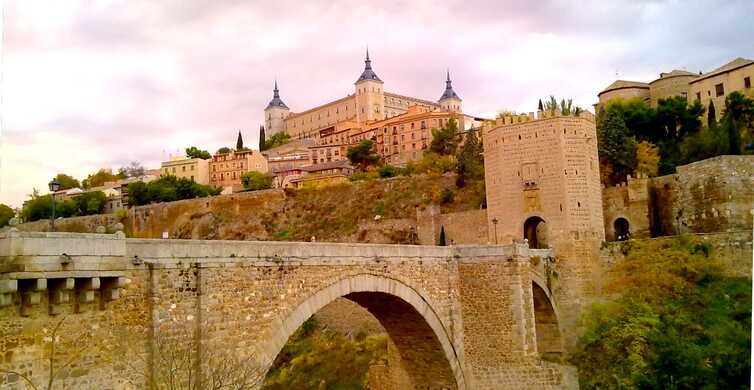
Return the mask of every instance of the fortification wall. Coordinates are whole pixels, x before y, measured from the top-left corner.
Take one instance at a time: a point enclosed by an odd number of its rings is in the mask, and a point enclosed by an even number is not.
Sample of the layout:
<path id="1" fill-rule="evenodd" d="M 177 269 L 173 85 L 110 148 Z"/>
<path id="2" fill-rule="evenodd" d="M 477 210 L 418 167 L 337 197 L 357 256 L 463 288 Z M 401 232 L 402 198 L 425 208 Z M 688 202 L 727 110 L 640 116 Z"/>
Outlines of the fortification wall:
<path id="1" fill-rule="evenodd" d="M 693 236 L 699 238 L 704 242 L 710 244 L 713 253 L 720 261 L 726 273 L 731 276 L 752 277 L 752 266 L 753 256 L 752 249 L 753 245 L 752 236 L 752 230 L 743 230 L 741 231 L 734 231 L 714 233 L 693 234 Z M 622 247 L 625 243 L 617 242 L 612 242 L 604 244 L 600 252 L 600 259 L 605 276 L 609 276 L 612 271 L 615 264 L 624 260 L 625 256 L 622 252 Z M 681 236 L 669 236 L 649 239 L 647 240 L 676 240 L 681 239 Z"/>
<path id="2" fill-rule="evenodd" d="M 631 238 L 640 238 L 666 236 L 691 233 L 711 233 L 752 229 L 752 210 L 754 206 L 754 156 L 719 156 L 713 158 L 677 167 L 677 173 L 649 179 L 640 179 L 629 178 L 627 182 L 616 186 L 603 189 L 604 221 L 607 241 L 616 240 L 614 225 L 616 219 L 625 218 L 629 221 Z"/>

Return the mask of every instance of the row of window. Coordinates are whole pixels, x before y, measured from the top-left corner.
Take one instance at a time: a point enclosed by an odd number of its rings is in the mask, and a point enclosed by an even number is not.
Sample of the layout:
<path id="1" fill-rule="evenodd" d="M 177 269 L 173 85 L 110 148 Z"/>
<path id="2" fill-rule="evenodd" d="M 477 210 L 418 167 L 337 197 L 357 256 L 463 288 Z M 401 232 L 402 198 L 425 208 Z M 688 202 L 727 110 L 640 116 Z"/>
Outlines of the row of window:
<path id="1" fill-rule="evenodd" d="M 221 164 L 214 165 L 212 166 L 213 170 L 211 171 L 216 172 L 219 165 L 220 169 L 230 169 L 239 168 L 243 169 L 244 165 L 243 161 L 242 161 L 238 163 L 238 167 L 235 162 L 226 164 L 221 163 Z"/>
<path id="2" fill-rule="evenodd" d="M 233 180 L 240 179 L 240 178 L 242 174 L 243 173 L 240 171 L 235 172 L 219 173 L 219 179 L 220 181 L 227 180 Z M 218 177 L 218 175 L 214 174 L 212 174 L 212 181 L 216 181 Z M 192 179 L 193 181 L 193 177 L 192 175 Z"/>
<path id="3" fill-rule="evenodd" d="M 163 171 L 166 174 L 170 174 L 170 173 L 174 174 L 177 172 L 176 167 L 172 167 L 170 168 L 164 168 Z M 181 172 L 185 172 L 187 171 L 186 167 L 188 166 L 184 165 L 182 166 L 181 167 Z M 195 166 L 194 165 L 190 165 L 190 171 L 194 171 L 195 170 Z"/>
<path id="4" fill-rule="evenodd" d="M 720 83 L 715 85 L 715 97 L 720 97 L 725 95 L 725 92 L 724 83 Z M 744 88 L 748 89 L 751 88 L 751 80 L 748 76 L 744 78 Z M 696 94 L 696 98 L 697 100 L 701 100 L 701 92 L 697 92 Z M 711 97 L 711 92 L 712 91 L 708 90 L 708 97 Z"/>

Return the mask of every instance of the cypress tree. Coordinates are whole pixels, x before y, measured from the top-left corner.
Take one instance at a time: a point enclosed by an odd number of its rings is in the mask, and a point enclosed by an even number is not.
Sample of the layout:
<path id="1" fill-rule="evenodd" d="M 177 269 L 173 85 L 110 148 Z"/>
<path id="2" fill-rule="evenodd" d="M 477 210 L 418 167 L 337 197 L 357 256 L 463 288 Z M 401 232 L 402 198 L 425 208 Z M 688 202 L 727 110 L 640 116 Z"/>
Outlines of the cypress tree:
<path id="1" fill-rule="evenodd" d="M 709 105 L 707 121 L 708 128 L 711 129 L 715 127 L 716 121 L 716 112 L 714 104 L 712 100 L 711 100 Z"/>
<path id="2" fill-rule="evenodd" d="M 236 150 L 242 150 L 243 148 L 243 141 L 242 136 L 240 131 L 239 129 L 238 135 L 236 147 Z"/>
<path id="3" fill-rule="evenodd" d="M 259 145 L 258 147 L 260 151 L 264 150 L 266 149 L 265 144 L 265 131 L 264 126 L 260 125 L 259 134 Z"/>
<path id="4" fill-rule="evenodd" d="M 439 239 L 439 246 L 446 246 L 446 237 L 445 235 L 444 224 L 441 228 Z"/>

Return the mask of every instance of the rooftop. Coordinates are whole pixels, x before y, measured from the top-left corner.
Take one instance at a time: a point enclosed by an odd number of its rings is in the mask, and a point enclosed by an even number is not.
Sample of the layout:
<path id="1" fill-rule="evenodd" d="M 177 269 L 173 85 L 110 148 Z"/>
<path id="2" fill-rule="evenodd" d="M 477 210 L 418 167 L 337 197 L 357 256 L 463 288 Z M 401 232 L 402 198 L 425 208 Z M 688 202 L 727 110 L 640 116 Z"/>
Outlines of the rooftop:
<path id="1" fill-rule="evenodd" d="M 649 89 L 649 84 L 641 82 L 625 80 L 617 80 L 611 84 L 606 88 L 597 95 L 599 96 L 603 94 L 610 91 L 619 89 L 632 88 Z"/>
<path id="2" fill-rule="evenodd" d="M 696 79 L 691 81 L 690 83 L 694 83 L 717 75 L 725 73 L 747 66 L 754 64 L 754 60 L 747 59 L 739 57 L 730 62 L 719 67 L 710 72 L 703 74 Z"/>

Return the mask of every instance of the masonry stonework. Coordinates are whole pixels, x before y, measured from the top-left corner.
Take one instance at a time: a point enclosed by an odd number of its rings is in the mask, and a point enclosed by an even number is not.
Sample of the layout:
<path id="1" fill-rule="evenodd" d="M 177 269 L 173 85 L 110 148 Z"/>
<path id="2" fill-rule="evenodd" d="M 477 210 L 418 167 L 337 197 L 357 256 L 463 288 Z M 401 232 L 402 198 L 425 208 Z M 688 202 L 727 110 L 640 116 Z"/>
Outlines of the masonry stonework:
<path id="1" fill-rule="evenodd" d="M 146 368 L 161 358 L 156 342 L 167 339 L 182 340 L 199 358 L 222 352 L 231 361 L 242 359 L 258 369 L 254 375 L 263 376 L 289 337 L 307 318 L 341 297 L 357 303 L 376 317 L 389 335 L 394 353 L 388 353 L 388 381 L 398 388 L 444 389 L 559 388 L 573 386 L 573 371 L 558 364 L 541 361 L 537 347 L 535 300 L 531 285 L 541 272 L 532 268 L 531 253 L 544 256 L 548 251 L 529 250 L 525 245 L 454 247 L 438 247 L 390 245 L 127 239 L 120 233 L 105 235 L 61 233 L 25 233 L 11 231 L 0 237 L 0 285 L 3 305 L 0 309 L 0 350 L 4 368 L 22 373 L 40 384 L 47 379 L 46 358 L 54 338 L 58 356 L 76 357 L 76 368 L 62 368 L 55 381 L 64 387 L 91 388 L 143 388 L 145 376 L 155 378 L 159 370 Z M 1 388 L 18 389 L 26 387 L 16 374 L 4 374 L 0 376 Z M 61 318 L 64 322 L 55 338 L 50 333 Z M 209 368 L 199 365 L 199 373 Z"/>

